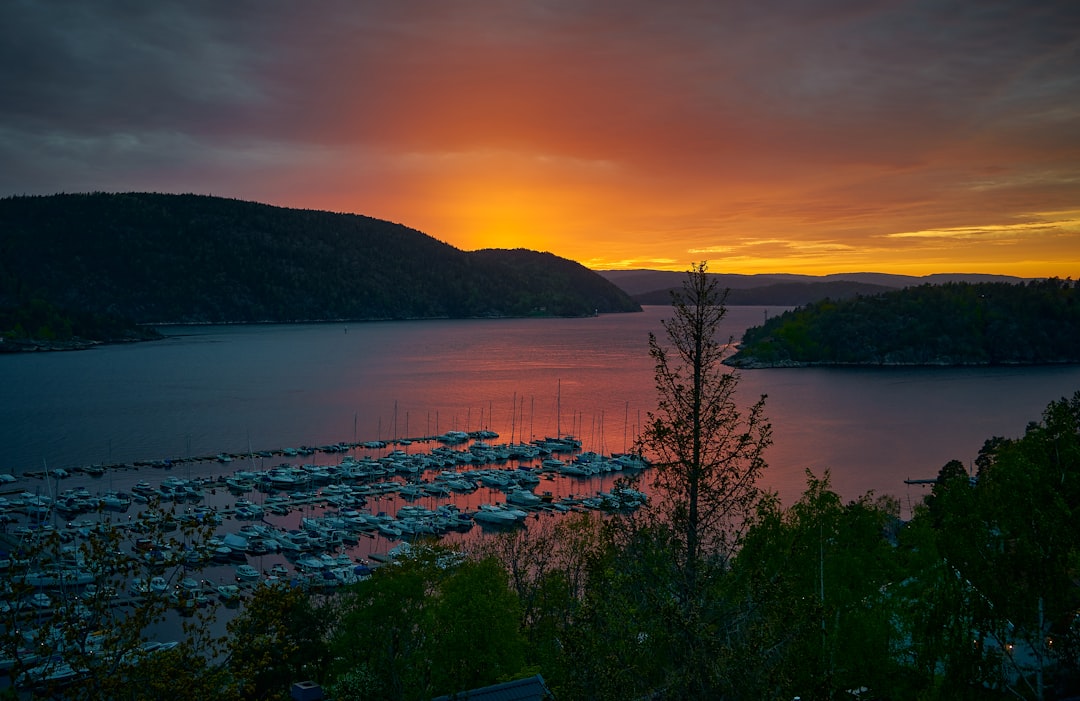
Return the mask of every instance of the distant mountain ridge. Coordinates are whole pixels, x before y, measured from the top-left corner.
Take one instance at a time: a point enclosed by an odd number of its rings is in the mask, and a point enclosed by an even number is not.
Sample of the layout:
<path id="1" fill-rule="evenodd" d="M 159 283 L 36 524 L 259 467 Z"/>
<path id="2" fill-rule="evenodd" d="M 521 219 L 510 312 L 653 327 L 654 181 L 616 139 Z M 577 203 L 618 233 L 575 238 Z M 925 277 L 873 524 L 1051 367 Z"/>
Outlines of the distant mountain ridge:
<path id="1" fill-rule="evenodd" d="M 847 299 L 855 296 L 877 294 L 891 290 L 927 284 L 942 284 L 955 282 L 976 283 L 1017 283 L 1027 280 L 1021 277 L 981 274 L 934 274 L 921 277 L 883 273 L 859 272 L 816 276 L 796 274 L 756 274 L 752 275 L 712 273 L 730 292 L 727 303 L 732 306 L 757 305 L 798 306 L 823 299 Z M 671 290 L 680 289 L 685 276 L 683 272 L 637 269 L 639 270 L 596 271 L 601 275 L 618 286 L 642 305 L 669 304 Z"/>
<path id="2" fill-rule="evenodd" d="M 615 285 L 575 262 L 546 253 L 521 250 L 462 251 L 406 226 L 359 215 L 295 209 L 209 196 L 144 193 L 97 193 L 0 198 L 0 308 L 18 306 L 38 298 L 65 310 L 111 314 L 145 324 L 448 318 L 515 316 L 575 316 L 640 310 L 640 306 Z"/>

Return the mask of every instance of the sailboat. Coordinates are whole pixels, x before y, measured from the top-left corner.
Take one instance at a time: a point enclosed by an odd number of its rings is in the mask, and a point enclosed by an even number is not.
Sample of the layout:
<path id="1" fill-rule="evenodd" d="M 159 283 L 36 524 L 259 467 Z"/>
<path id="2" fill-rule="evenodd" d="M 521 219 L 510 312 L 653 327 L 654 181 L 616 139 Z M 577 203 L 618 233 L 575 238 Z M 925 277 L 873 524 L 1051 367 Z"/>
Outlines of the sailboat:
<path id="1" fill-rule="evenodd" d="M 550 436 L 538 440 L 534 440 L 533 443 L 546 450 L 552 452 L 574 452 L 582 447 L 581 441 L 570 435 L 562 436 L 561 425 L 561 380 L 558 379 L 556 404 L 557 426 L 556 436 L 552 437 Z"/>

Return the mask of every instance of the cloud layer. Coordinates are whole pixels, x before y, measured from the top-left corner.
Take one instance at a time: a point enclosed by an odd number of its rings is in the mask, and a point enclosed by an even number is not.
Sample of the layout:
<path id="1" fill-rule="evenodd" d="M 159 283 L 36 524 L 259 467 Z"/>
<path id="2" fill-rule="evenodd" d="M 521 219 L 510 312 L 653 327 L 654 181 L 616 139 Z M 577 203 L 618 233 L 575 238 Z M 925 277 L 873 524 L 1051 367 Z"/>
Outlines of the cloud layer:
<path id="1" fill-rule="evenodd" d="M 818 1 L 615 3 L 587 0 L 377 2 L 373 1 L 97 2 L 13 0 L 0 10 L 0 195 L 103 190 L 199 192 L 292 206 L 356 212 L 402 222 L 463 248 L 519 246 L 553 251 L 595 267 L 673 267 L 709 257 L 712 269 L 736 272 L 953 271 L 1072 276 L 1080 272 L 1080 6 L 1072 2 Z"/>

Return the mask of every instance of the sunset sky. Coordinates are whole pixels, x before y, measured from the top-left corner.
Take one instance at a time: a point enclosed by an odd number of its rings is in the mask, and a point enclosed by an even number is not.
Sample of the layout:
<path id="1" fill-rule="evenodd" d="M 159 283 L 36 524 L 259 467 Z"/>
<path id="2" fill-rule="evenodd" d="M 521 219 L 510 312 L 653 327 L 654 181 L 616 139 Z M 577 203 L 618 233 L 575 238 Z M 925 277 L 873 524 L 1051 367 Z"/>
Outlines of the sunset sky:
<path id="1" fill-rule="evenodd" d="M 1080 1 L 835 0 L 342 0 L 6 1 L 0 11 L 0 196 L 95 191 L 145 191 L 210 194 L 285 206 L 364 214 L 405 224 L 465 250 L 490 247 L 544 249 L 597 269 L 637 268 L 684 269 L 693 261 L 709 260 L 711 271 L 740 273 L 969 272 L 1080 278 Z"/>

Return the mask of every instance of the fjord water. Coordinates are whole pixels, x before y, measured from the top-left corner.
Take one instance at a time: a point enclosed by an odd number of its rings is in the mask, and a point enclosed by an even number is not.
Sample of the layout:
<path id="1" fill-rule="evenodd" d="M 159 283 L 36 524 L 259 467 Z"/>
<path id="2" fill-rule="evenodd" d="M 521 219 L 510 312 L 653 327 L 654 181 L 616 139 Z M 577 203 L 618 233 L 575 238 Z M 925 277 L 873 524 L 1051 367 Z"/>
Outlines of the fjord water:
<path id="1" fill-rule="evenodd" d="M 512 319 L 165 328 L 166 340 L 72 352 L 0 356 L 0 473 L 71 467 L 333 443 L 431 435 L 449 430 L 495 429 L 505 442 L 572 432 L 594 451 L 617 452 L 627 449 L 656 400 L 647 334 L 663 335 L 660 320 L 670 315 L 669 307 L 647 307 L 644 312 L 577 319 Z M 1018 437 L 1051 401 L 1080 390 L 1080 366 L 1012 368 L 906 368 L 742 370 L 739 395 L 746 406 L 764 393 L 776 443 L 769 451 L 765 485 L 780 492 L 785 504 L 797 498 L 805 485 L 805 470 L 831 471 L 833 486 L 848 500 L 869 491 L 917 500 L 924 488 L 906 488 L 904 478 L 931 478 L 951 458 L 970 464 L 987 437 Z M 723 334 L 736 337 L 774 311 L 757 307 L 731 307 Z"/>

